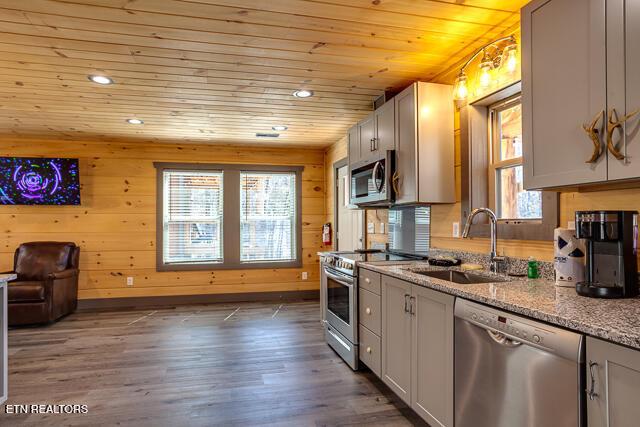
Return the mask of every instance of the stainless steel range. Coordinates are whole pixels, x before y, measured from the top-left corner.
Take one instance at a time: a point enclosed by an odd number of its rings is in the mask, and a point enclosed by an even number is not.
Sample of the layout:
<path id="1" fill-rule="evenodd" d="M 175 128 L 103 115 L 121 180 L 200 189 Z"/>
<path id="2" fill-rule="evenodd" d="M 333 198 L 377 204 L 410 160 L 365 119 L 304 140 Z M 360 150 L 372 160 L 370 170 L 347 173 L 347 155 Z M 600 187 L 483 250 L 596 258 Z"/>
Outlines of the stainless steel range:
<path id="1" fill-rule="evenodd" d="M 404 262 L 425 258 L 421 256 L 415 256 L 378 251 L 372 252 L 329 252 L 321 255 L 321 307 L 325 331 L 326 341 L 349 365 L 354 370 L 358 369 L 358 279 L 357 266 L 359 262 Z"/>

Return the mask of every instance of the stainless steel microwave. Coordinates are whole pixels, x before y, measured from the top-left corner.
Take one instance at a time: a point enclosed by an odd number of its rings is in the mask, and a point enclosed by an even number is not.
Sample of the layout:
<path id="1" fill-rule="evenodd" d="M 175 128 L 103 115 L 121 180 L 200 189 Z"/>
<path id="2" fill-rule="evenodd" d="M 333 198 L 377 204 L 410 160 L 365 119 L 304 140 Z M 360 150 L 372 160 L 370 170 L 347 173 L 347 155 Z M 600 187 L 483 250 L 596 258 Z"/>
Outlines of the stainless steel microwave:
<path id="1" fill-rule="evenodd" d="M 393 189 L 392 182 L 393 176 L 395 172 L 395 154 L 394 150 L 387 150 L 374 157 L 370 157 L 354 164 L 350 168 L 351 184 L 350 188 L 351 196 L 351 203 L 360 206 L 389 206 L 394 202 L 395 196 Z"/>

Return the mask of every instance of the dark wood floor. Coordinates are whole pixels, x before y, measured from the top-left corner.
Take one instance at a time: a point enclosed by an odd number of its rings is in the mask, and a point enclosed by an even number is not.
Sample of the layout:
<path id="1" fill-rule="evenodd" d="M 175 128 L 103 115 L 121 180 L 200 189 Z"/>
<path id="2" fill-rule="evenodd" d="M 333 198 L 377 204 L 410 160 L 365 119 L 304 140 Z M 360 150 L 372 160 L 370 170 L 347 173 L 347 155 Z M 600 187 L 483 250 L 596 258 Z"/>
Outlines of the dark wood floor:
<path id="1" fill-rule="evenodd" d="M 198 305 L 167 308 L 76 313 L 51 326 L 10 330 L 9 338 L 9 404 L 87 404 L 89 412 L 85 415 L 14 415 L 0 414 L 0 426 L 29 425 L 46 426 L 81 425 L 171 426 L 258 425 L 317 426 L 341 425 L 398 426 L 419 424 L 418 419 L 369 371 L 353 373 L 324 342 L 318 319 L 318 302 L 301 302 L 280 304 L 255 303 Z"/>

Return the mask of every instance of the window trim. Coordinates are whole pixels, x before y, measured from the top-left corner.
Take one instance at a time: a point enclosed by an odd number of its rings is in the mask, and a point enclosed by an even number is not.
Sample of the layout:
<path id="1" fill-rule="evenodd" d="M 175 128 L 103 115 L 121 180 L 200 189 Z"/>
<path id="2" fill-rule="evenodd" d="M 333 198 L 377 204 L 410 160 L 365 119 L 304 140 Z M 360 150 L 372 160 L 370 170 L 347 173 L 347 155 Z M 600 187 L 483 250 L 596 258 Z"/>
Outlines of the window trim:
<path id="1" fill-rule="evenodd" d="M 489 175 L 488 171 L 491 166 L 489 158 L 492 148 L 489 124 L 489 107 L 497 104 L 501 101 L 510 99 L 521 92 L 521 83 L 517 82 L 471 103 L 460 107 L 460 142 L 461 176 L 461 225 L 465 224 L 468 215 L 474 208 L 496 206 L 489 202 L 496 198 L 490 191 Z M 559 225 L 559 193 L 550 191 L 542 191 L 543 210 L 542 219 L 502 219 L 498 221 L 498 233 L 499 239 L 514 240 L 537 240 L 552 241 L 554 229 Z M 484 223 L 477 219 L 470 231 L 470 237 L 490 237 L 490 227 L 486 218 Z"/>
<path id="2" fill-rule="evenodd" d="M 497 174 L 498 170 L 521 166 L 524 168 L 523 156 L 513 158 L 505 160 L 500 160 L 501 143 L 499 135 L 499 124 L 498 122 L 500 113 L 521 103 L 522 94 L 519 91 L 517 94 L 509 96 L 487 106 L 488 118 L 488 164 L 487 170 L 488 174 L 488 207 L 495 212 L 499 222 L 525 224 L 542 224 L 544 215 L 544 197 L 543 200 L 543 209 L 542 213 L 543 217 L 531 218 L 501 218 L 498 206 L 498 197 L 500 185 L 497 179 Z"/>
<path id="3" fill-rule="evenodd" d="M 187 163 L 153 162 L 156 169 L 156 272 L 181 271 L 233 270 L 252 269 L 296 268 L 302 267 L 302 173 L 305 166 L 268 165 L 204 163 Z M 223 240 L 222 244 L 223 262 L 184 263 L 164 263 L 164 174 L 166 170 L 191 171 L 215 170 L 223 172 L 224 185 L 223 190 L 223 219 L 222 230 Z M 296 242 L 295 259 L 291 261 L 240 261 L 240 172 L 254 172 L 288 172 L 296 174 L 296 225 L 295 236 Z"/>

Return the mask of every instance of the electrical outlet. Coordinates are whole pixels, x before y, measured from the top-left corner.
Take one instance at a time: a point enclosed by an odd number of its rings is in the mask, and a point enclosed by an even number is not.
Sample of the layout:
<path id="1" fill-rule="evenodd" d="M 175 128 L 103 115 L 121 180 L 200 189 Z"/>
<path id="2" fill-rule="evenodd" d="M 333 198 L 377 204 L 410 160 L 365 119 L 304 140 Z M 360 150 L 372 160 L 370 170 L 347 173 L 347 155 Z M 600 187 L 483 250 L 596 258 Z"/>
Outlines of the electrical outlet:
<path id="1" fill-rule="evenodd" d="M 460 237 L 460 223 L 458 222 L 453 222 L 452 233 L 453 237 L 456 238 Z"/>
<path id="2" fill-rule="evenodd" d="M 302 280 L 308 280 L 308 272 L 302 272 Z"/>
<path id="3" fill-rule="evenodd" d="M 367 233 L 372 234 L 376 233 L 375 232 L 375 223 L 371 222 L 367 223 Z"/>
<path id="4" fill-rule="evenodd" d="M 384 234 L 385 232 L 385 223 L 380 223 L 379 226 L 379 232 L 380 234 Z"/>
<path id="5" fill-rule="evenodd" d="M 567 224 L 567 228 L 570 230 L 575 230 L 575 221 L 568 221 Z"/>
<path id="6" fill-rule="evenodd" d="M 130 277 L 127 277 L 126 281 L 126 285 L 129 286 L 133 286 L 134 284 L 134 277 L 128 276 Z"/>

